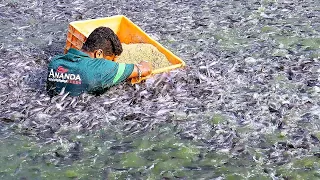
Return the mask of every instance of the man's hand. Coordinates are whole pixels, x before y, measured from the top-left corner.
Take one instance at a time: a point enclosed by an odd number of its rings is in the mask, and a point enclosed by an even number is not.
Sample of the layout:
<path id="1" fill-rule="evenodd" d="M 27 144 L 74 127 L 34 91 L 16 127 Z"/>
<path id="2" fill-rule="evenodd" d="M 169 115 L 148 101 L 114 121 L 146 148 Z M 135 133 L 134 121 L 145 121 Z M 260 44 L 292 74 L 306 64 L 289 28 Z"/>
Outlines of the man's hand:
<path id="1" fill-rule="evenodd" d="M 149 62 L 145 61 L 141 61 L 141 62 L 137 64 L 139 68 L 140 69 L 142 74 L 140 75 L 143 77 L 145 77 L 151 74 L 152 70 L 152 64 Z"/>
<path id="2" fill-rule="evenodd" d="M 135 63 L 134 69 L 130 76 L 127 78 L 131 79 L 129 78 L 134 78 L 139 77 L 139 69 L 141 72 L 141 77 L 145 77 L 151 74 L 152 72 L 152 64 L 146 61 L 141 61 L 140 63 L 136 64 Z"/>

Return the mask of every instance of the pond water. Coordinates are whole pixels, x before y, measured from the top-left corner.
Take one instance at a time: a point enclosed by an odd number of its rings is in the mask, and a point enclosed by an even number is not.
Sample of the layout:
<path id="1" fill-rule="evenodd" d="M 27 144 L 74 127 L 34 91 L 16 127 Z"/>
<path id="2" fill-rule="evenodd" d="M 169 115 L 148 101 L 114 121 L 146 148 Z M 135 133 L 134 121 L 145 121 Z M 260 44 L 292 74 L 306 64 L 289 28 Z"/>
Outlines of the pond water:
<path id="1" fill-rule="evenodd" d="M 116 0 L 74 1 L 64 0 L 52 1 L 42 0 L 32 1 L 0 0 L 0 72 L 0 179 L 214 179 L 218 180 L 227 179 L 320 179 L 320 124 L 319 120 L 320 90 L 319 76 L 320 70 L 320 2 L 316 0 L 297 1 L 271 0 L 217 1 L 213 0 L 129 1 Z M 68 23 L 76 20 L 91 19 L 110 16 L 118 14 L 125 15 L 154 38 L 186 62 L 186 68 L 158 75 L 141 84 L 133 85 L 126 83 L 110 88 L 108 92 L 98 97 L 85 94 L 74 98 L 62 95 L 51 98 L 44 93 L 48 61 L 54 56 L 63 52 Z"/>

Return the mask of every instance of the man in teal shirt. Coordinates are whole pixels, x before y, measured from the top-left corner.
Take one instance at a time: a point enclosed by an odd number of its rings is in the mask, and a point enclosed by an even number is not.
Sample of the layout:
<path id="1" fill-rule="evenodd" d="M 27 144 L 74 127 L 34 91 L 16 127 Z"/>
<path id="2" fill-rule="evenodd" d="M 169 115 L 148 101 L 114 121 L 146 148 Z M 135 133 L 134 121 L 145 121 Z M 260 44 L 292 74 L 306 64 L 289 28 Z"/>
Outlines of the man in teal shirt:
<path id="1" fill-rule="evenodd" d="M 120 42 L 117 36 L 110 28 L 104 27 L 99 27 L 90 34 L 83 46 L 81 50 L 70 48 L 67 54 L 54 57 L 48 66 L 47 87 L 48 94 L 51 96 L 58 94 L 62 91 L 68 93 L 72 96 L 77 96 L 85 92 L 93 94 L 100 94 L 110 87 L 127 79 L 138 77 L 138 78 L 150 75 L 152 68 L 150 63 L 142 61 L 138 64 L 131 64 L 117 63 L 113 61 L 114 57 L 120 55 L 123 50 Z"/>

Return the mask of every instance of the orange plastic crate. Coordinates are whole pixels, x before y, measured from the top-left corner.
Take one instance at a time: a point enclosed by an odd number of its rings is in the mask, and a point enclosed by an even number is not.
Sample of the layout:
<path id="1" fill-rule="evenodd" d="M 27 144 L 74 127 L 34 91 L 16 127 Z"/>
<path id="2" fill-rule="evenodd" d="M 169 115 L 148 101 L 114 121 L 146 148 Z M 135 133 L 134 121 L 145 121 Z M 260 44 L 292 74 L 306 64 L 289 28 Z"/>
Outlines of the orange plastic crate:
<path id="1" fill-rule="evenodd" d="M 164 47 L 159 43 L 153 39 L 140 28 L 131 21 L 126 17 L 122 15 L 115 16 L 109 17 L 104 18 L 80 21 L 70 22 L 68 30 L 66 44 L 64 52 L 67 53 L 70 48 L 74 48 L 80 50 L 82 46 L 86 39 L 92 31 L 98 27 L 103 26 L 111 28 L 115 32 L 119 38 L 121 43 L 127 43 L 125 44 L 136 43 L 146 43 L 151 44 L 157 48 L 161 53 L 163 53 L 171 64 L 170 66 L 158 69 L 154 69 L 151 75 L 165 72 L 185 66 L 185 62 Z M 137 79 L 135 78 L 130 81 L 133 83 L 137 83 L 149 77 L 143 77 L 145 78 Z"/>

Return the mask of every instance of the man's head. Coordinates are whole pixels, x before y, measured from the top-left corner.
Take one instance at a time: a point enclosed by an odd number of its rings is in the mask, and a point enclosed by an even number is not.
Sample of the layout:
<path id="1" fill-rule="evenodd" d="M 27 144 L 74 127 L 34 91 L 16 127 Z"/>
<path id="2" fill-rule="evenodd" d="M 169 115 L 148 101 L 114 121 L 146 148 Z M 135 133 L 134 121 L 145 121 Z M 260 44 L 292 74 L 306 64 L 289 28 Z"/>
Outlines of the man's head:
<path id="1" fill-rule="evenodd" d="M 113 59 L 115 55 L 116 56 L 120 55 L 123 51 L 121 43 L 117 36 L 110 28 L 106 27 L 99 27 L 94 30 L 89 36 L 84 44 L 82 48 L 82 50 L 88 53 L 91 57 L 96 58 L 104 58 Z"/>

